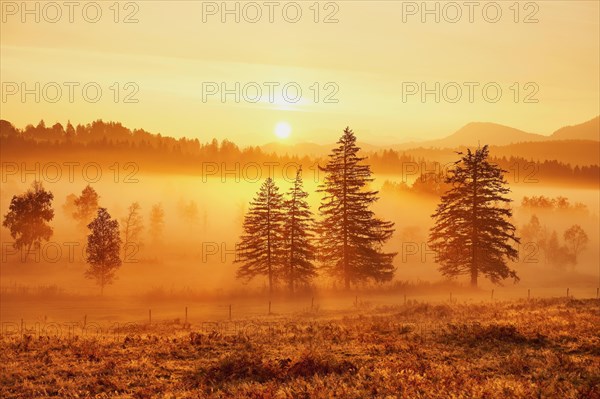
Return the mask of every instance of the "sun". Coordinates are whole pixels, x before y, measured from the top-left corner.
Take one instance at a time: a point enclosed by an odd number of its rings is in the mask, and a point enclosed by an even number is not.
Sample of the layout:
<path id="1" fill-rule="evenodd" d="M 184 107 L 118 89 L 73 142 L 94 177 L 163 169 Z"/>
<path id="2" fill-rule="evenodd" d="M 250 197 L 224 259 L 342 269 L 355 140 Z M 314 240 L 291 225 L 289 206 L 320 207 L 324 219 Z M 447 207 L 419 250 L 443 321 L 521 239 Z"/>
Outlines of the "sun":
<path id="1" fill-rule="evenodd" d="M 286 122 L 279 122 L 275 127 L 274 132 L 277 137 L 281 139 L 285 139 L 289 137 L 291 133 L 291 126 Z"/>

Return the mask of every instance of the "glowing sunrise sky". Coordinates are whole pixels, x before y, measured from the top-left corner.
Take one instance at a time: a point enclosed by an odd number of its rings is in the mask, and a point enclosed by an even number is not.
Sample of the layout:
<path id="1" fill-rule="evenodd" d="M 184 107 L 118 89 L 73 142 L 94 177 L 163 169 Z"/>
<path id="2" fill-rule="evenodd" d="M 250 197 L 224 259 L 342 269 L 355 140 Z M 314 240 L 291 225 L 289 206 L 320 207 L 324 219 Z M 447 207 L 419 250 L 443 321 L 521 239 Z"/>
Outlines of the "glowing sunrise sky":
<path id="1" fill-rule="evenodd" d="M 63 98 L 54 104 L 29 96 L 24 104 L 19 95 L 3 96 L 0 116 L 21 128 L 42 118 L 48 123 L 86 123 L 96 119 L 119 121 L 129 127 L 177 137 L 227 138 L 241 145 L 255 145 L 277 140 L 273 132 L 278 122 L 287 122 L 292 130 L 289 141 L 333 143 L 347 124 L 359 134 L 360 140 L 376 144 L 398 143 L 415 139 L 428 139 L 444 136 L 472 121 L 490 121 L 545 135 L 564 125 L 586 121 L 599 114 L 599 36 L 599 1 L 537 1 L 536 23 L 515 23 L 511 2 L 500 2 L 503 15 L 497 24 L 484 21 L 480 7 L 474 10 L 474 23 L 469 23 L 466 7 L 460 21 L 435 23 L 432 15 L 422 24 L 420 14 L 403 16 L 403 1 L 337 1 L 336 23 L 314 23 L 313 2 L 299 2 L 303 14 L 298 23 L 285 22 L 280 7 L 275 9 L 273 23 L 268 22 L 268 9 L 264 7 L 261 21 L 236 23 L 232 15 L 222 24 L 220 14 L 203 16 L 202 1 L 137 1 L 136 24 L 113 23 L 112 1 L 97 2 L 102 5 L 102 19 L 94 25 L 83 20 L 80 8 L 75 10 L 73 23 L 69 23 L 66 13 L 58 23 L 35 23 L 31 15 L 25 23 L 2 1 L 1 78 L 4 90 L 6 82 L 27 83 L 28 87 L 49 82 L 97 82 L 104 91 L 98 103 L 87 103 L 76 88 L 73 104 L 67 100 L 67 87 L 63 87 Z M 432 95 L 422 104 L 419 94 L 402 102 L 403 82 L 425 82 L 432 88 L 436 82 L 478 82 L 474 102 L 470 104 L 466 87 L 459 102 L 434 101 Z M 232 95 L 221 102 L 220 94 L 203 99 L 203 82 L 225 82 L 229 88 L 255 81 L 263 88 L 263 98 L 254 103 L 243 100 L 236 104 Z M 496 81 L 504 91 L 498 103 L 485 102 L 481 94 L 481 85 Z M 297 104 L 283 101 L 280 86 L 295 81 L 303 91 Z M 133 82 L 139 87 L 138 103 L 123 103 L 124 83 Z M 526 82 L 534 82 L 539 88 L 538 103 L 523 103 Z M 322 87 L 330 81 L 340 90 L 334 96 L 338 103 L 323 103 L 323 97 L 331 91 Z M 280 83 L 271 103 L 264 81 Z M 510 86 L 519 81 L 521 101 L 515 104 Z M 119 81 L 121 100 L 115 104 L 110 87 Z M 320 102 L 314 102 L 314 82 L 320 84 Z M 334 10 L 320 5 L 320 20 Z M 520 9 L 520 21 L 534 9 Z M 135 9 L 120 9 L 120 20 Z"/>

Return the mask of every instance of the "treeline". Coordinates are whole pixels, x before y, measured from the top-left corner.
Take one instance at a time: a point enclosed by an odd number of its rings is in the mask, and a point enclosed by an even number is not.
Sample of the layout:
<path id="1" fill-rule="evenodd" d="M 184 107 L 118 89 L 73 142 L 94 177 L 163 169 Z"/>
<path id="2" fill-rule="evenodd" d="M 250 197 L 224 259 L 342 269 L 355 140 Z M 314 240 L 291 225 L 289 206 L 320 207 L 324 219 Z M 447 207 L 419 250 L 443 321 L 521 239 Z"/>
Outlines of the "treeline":
<path id="1" fill-rule="evenodd" d="M 292 163 L 307 165 L 322 163 L 323 159 L 305 156 L 304 157 L 267 153 L 257 146 L 241 148 L 229 140 L 218 141 L 214 138 L 204 143 L 197 139 L 182 138 L 178 139 L 148 132 L 142 129 L 129 129 L 120 123 L 98 120 L 85 125 L 77 125 L 56 123 L 48 127 L 42 119 L 36 126 L 30 124 L 23 129 L 17 129 L 7 120 L 0 120 L 0 150 L 4 161 L 72 159 L 78 157 L 87 159 L 91 157 L 98 162 L 120 161 L 145 162 L 144 171 L 177 171 L 198 173 L 201 169 L 200 162 L 221 162 L 225 163 L 248 162 L 274 162 L 278 164 L 277 168 Z M 506 171 L 506 177 L 512 184 L 554 184 L 598 186 L 600 179 L 600 165 L 576 166 L 553 160 L 538 161 L 519 157 L 491 157 L 490 161 Z M 415 155 L 409 151 L 401 152 L 390 149 L 366 154 L 374 173 L 400 175 L 409 182 L 420 176 L 432 183 L 432 177 L 443 176 L 452 165 L 452 161 L 439 161 Z"/>
<path id="2" fill-rule="evenodd" d="M 489 160 L 508 172 L 505 177 L 513 183 L 534 184 L 557 183 L 576 185 L 585 185 L 598 186 L 600 179 L 600 165 L 579 166 L 579 165 L 574 166 L 554 160 L 534 161 L 526 159 L 522 157 L 493 157 Z"/>
<path id="3" fill-rule="evenodd" d="M 495 157 L 491 156 L 489 161 L 497 165 L 505 171 L 505 178 L 513 184 L 558 184 L 584 186 L 598 186 L 600 179 L 600 165 L 574 166 L 554 160 L 535 161 L 521 157 Z M 392 150 L 384 150 L 384 151 L 372 154 L 368 157 L 375 173 L 401 175 L 403 184 L 399 185 L 398 189 L 406 189 L 410 188 L 409 182 L 413 181 L 417 186 L 415 191 L 425 191 L 439 195 L 439 191 L 422 187 L 421 183 L 434 185 L 442 183 L 447 173 L 453 166 L 453 161 L 441 162 L 420 157 L 415 157 L 409 153 Z"/>
<path id="4" fill-rule="evenodd" d="M 524 196 L 521 203 L 522 207 L 535 211 L 535 210 L 558 211 L 574 211 L 586 214 L 588 213 L 588 207 L 583 203 L 579 202 L 571 203 L 567 197 L 559 196 L 554 198 L 541 195 L 542 196 L 531 196 L 533 197 Z"/>
<path id="5" fill-rule="evenodd" d="M 302 164 L 310 164 L 316 161 L 308 157 L 288 156 L 279 156 L 263 152 L 258 146 L 241 148 L 229 140 L 218 141 L 214 139 L 202 144 L 199 139 L 175 138 L 149 133 L 142 129 L 131 130 L 116 122 L 95 121 L 90 124 L 74 126 L 68 122 L 65 128 L 59 122 L 48 128 L 42 120 L 36 126 L 30 125 L 21 130 L 16 128 L 7 120 L 0 120 L 0 150 L 4 161 L 21 161 L 30 159 L 36 161 L 53 160 L 51 161 L 89 159 L 102 163 L 119 161 L 138 162 L 143 163 L 145 171 L 161 171 L 202 172 L 201 162 L 235 163 L 246 162 L 277 162 L 280 167 L 291 163 Z"/>

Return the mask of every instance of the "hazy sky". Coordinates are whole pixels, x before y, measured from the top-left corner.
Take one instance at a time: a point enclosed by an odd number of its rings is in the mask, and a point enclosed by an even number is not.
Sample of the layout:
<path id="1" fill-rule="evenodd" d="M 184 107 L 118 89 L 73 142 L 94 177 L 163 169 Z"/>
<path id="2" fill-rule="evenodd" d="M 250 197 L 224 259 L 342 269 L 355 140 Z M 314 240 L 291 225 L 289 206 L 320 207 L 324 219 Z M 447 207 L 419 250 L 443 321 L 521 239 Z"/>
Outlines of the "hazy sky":
<path id="1" fill-rule="evenodd" d="M 277 122 L 288 122 L 292 129 L 291 141 L 334 142 L 347 124 L 357 132 L 361 141 L 382 144 L 444 136 L 473 120 L 495 122 L 546 135 L 562 125 L 584 122 L 600 113 L 599 1 L 554 1 L 520 2 L 516 8 L 513 1 L 479 2 L 471 9 L 462 2 L 427 2 L 430 11 L 438 6 L 440 22 L 435 21 L 436 14 L 423 14 L 422 2 L 381 1 L 297 2 L 226 2 L 231 14 L 223 14 L 223 2 L 190 1 L 144 1 L 119 3 L 117 16 L 113 1 L 83 2 L 72 10 L 73 22 L 69 22 L 69 8 L 60 1 L 60 20 L 55 7 L 40 3 L 38 23 L 35 12 L 24 15 L 21 2 L 2 2 L 1 67 L 2 94 L 1 117 L 20 127 L 43 118 L 48 123 L 86 123 L 96 119 L 121 121 L 124 125 L 178 137 L 228 138 L 242 145 L 266 143 L 277 139 L 272 132 Z M 35 92 L 35 82 L 40 82 L 38 104 L 34 93 L 21 98 L 22 83 Z M 422 83 L 433 92 L 421 98 Z M 439 103 L 435 102 L 435 82 L 439 82 Z M 98 87 L 103 91 L 97 102 L 93 102 Z M 231 91 L 222 99 L 222 86 Z M 126 98 L 138 100 L 136 104 L 123 102 Z M 69 101 L 70 86 L 73 91 L 73 102 Z M 123 23 L 127 17 L 138 22 Z M 236 23 L 235 7 L 240 13 Z"/>

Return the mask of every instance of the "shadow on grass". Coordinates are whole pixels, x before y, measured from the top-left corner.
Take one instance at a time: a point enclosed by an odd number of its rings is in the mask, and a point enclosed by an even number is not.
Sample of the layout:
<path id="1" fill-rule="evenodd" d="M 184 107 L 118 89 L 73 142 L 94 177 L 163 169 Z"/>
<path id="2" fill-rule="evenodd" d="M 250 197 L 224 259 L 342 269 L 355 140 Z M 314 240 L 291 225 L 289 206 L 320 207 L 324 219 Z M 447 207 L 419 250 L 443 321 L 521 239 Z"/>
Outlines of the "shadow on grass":
<path id="1" fill-rule="evenodd" d="M 316 375 L 323 376 L 331 374 L 341 375 L 355 373 L 357 369 L 355 365 L 346 360 L 337 360 L 333 356 L 314 352 L 306 352 L 296 359 L 285 358 L 267 359 L 257 351 L 248 351 L 240 353 L 230 353 L 223 356 L 214 363 L 200 366 L 184 378 L 188 387 L 209 389 L 213 388 L 222 389 L 226 383 L 252 382 L 265 383 L 271 381 L 277 381 L 281 382 L 297 378 L 311 378 Z"/>

